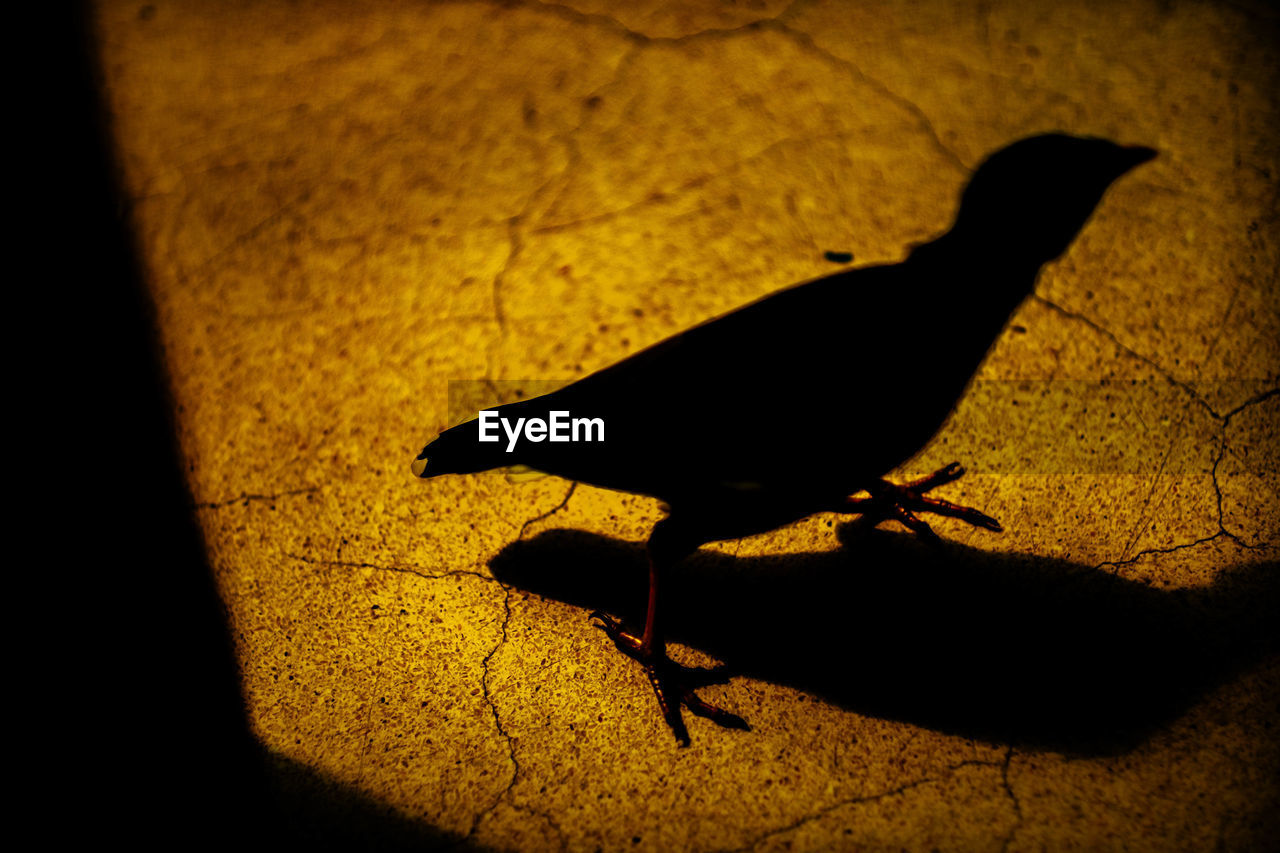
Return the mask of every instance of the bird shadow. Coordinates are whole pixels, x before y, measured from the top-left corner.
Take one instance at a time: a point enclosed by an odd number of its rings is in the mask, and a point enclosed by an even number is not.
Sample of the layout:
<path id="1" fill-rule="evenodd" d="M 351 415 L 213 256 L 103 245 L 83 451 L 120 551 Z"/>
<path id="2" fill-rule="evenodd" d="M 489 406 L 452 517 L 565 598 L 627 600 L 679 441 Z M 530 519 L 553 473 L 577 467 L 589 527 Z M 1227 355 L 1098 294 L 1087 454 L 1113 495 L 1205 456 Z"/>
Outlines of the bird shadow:
<path id="1" fill-rule="evenodd" d="M 953 543 L 934 544 L 852 523 L 839 529 L 843 548 L 829 552 L 741 558 L 701 551 L 675 570 L 663 596 L 669 638 L 724 660 L 731 673 L 788 685 L 853 711 L 998 743 L 1092 755 L 1126 752 L 1175 719 L 1208 691 L 1280 649 L 1277 613 L 1280 563 L 1228 568 L 1207 588 L 1160 589 L 1066 560 L 1021 554 L 987 552 Z M 506 546 L 490 565 L 498 580 L 542 596 L 619 615 L 633 626 L 642 624 L 648 574 L 644 546 L 573 530 L 555 530 Z"/>

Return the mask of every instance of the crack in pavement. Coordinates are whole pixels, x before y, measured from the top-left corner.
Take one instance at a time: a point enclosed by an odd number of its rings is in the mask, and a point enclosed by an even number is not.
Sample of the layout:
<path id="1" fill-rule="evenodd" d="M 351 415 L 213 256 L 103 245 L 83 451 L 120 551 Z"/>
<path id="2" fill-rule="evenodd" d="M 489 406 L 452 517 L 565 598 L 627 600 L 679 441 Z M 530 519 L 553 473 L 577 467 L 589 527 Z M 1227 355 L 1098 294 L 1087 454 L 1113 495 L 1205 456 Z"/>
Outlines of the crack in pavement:
<path id="1" fill-rule="evenodd" d="M 549 812 L 526 805 L 512 803 L 512 808 L 518 811 L 523 811 L 543 819 L 552 829 L 556 834 L 559 840 L 559 849 L 562 851 L 567 850 L 569 843 L 567 834 L 558 822 L 553 818 Z"/>
<path id="2" fill-rule="evenodd" d="M 1226 529 L 1224 520 L 1222 491 L 1218 478 L 1218 469 L 1227 449 L 1227 432 L 1232 418 L 1238 414 L 1275 396 L 1280 395 L 1280 388 L 1272 388 L 1257 394 L 1238 405 L 1221 417 L 1219 448 L 1211 470 L 1211 478 L 1215 490 L 1219 533 L 1230 538 L 1242 547 L 1251 549 L 1264 547 L 1262 543 L 1248 544 L 1240 536 Z"/>
<path id="3" fill-rule="evenodd" d="M 857 80 L 877 91 L 912 115 L 935 148 L 946 159 L 967 175 L 973 173 L 973 168 L 966 164 L 942 139 L 932 121 L 924 110 L 908 98 L 897 93 L 881 81 L 869 75 L 853 61 L 846 59 L 817 44 L 810 34 L 780 21 L 769 20 L 759 23 L 760 28 L 773 30 L 787 35 L 799 46 L 843 68 Z"/>
<path id="4" fill-rule="evenodd" d="M 563 510 L 575 492 L 578 484 L 578 481 L 571 481 L 570 485 L 564 496 L 557 505 L 546 511 L 525 521 L 520 528 L 517 537 L 517 541 L 522 539 L 527 528 L 532 524 L 550 517 Z"/>
<path id="5" fill-rule="evenodd" d="M 1168 380 L 1184 390 L 1214 418 L 1221 421 L 1221 432 L 1218 451 L 1211 470 L 1211 480 L 1216 494 L 1218 534 L 1213 537 L 1204 537 L 1191 545 L 1214 538 L 1218 535 L 1225 535 L 1243 547 L 1251 547 L 1243 542 L 1240 537 L 1227 530 L 1223 521 L 1222 492 L 1217 476 L 1218 468 L 1226 449 L 1226 433 L 1231 417 L 1249 406 L 1266 399 L 1274 393 L 1274 389 L 1260 394 L 1242 403 L 1224 415 L 1220 415 L 1215 409 L 1186 383 L 1181 383 L 1157 366 L 1154 361 L 1129 350 L 1136 356 L 1152 366 Z M 1211 356 L 1225 330 L 1240 289 L 1238 283 L 1229 300 L 1216 334 L 1210 343 L 1196 372 L 1198 378 L 1204 364 Z M 1108 337 L 1119 346 L 1126 349 L 1112 333 L 1081 315 L 1076 317 Z M 1134 530 L 1133 535 L 1125 546 L 1124 553 L 1130 548 L 1145 527 L 1146 521 L 1145 516 Z M 1148 503 L 1159 477 L 1158 471 L 1147 499 Z M 1184 411 L 1179 426 L 1185 419 L 1189 409 Z M 1162 459 L 1161 472 L 1165 465 Z M 1148 549 L 1148 552 L 1160 549 Z"/>
<path id="6" fill-rule="evenodd" d="M 966 175 L 973 170 L 952 150 L 942 140 L 928 115 L 914 102 L 896 92 L 851 61 L 835 54 L 817 44 L 811 34 L 786 22 L 808 0 L 795 0 L 776 15 L 762 18 L 731 27 L 710 28 L 672 37 L 651 36 L 627 26 L 618 19 L 604 14 L 583 12 L 567 4 L 534 1 L 532 7 L 547 10 L 568 20 L 589 25 L 601 25 L 639 44 L 672 44 L 681 45 L 694 40 L 734 36 L 744 32 L 768 30 L 782 34 L 807 51 L 843 69 L 857 80 L 871 87 L 911 114 L 939 152 Z"/>
<path id="7" fill-rule="evenodd" d="M 493 800 L 490 804 L 475 815 L 471 825 L 463 840 L 472 839 L 482 820 L 508 798 L 520 778 L 521 766 L 516 752 L 514 738 L 507 730 L 503 723 L 489 686 L 491 660 L 506 643 L 509 637 L 508 629 L 511 617 L 511 586 L 492 578 L 504 591 L 504 613 L 501 629 L 501 637 L 483 659 L 481 684 L 484 700 L 490 709 L 496 728 L 507 744 L 508 758 L 512 766 L 511 777 L 506 786 Z M 553 508 L 528 520 L 521 526 L 517 541 L 521 538 L 529 525 L 537 521 L 550 517 L 564 508 L 576 489 L 576 480 L 570 486 L 562 500 Z M 548 815 L 542 815 L 560 836 L 563 844 L 566 839 L 559 826 Z M 521 809 L 519 805 L 512 803 L 512 808 Z"/>
<path id="8" fill-rule="evenodd" d="M 642 48 L 654 44 L 681 45 L 693 41 L 734 36 L 745 32 L 768 31 L 782 35 L 805 51 L 840 69 L 855 81 L 869 87 L 910 114 L 938 151 L 966 175 L 973 170 L 944 143 L 928 115 L 914 102 L 894 91 L 850 60 L 845 59 L 818 45 L 809 33 L 792 26 L 784 20 L 807 0 L 796 0 L 778 14 L 731 27 L 711 28 L 673 37 L 651 36 L 631 28 L 610 15 L 583 12 L 567 4 L 536 2 L 522 4 L 526 8 L 544 11 L 571 22 L 589 27 L 602 26 L 631 41 L 635 47 L 620 59 L 611 79 L 595 91 L 593 96 L 617 84 Z M 530 233 L 563 231 L 581 224 L 605 221 L 650 204 L 669 201 L 675 194 L 702 185 L 720 175 L 729 173 L 779 145 L 788 138 L 774 143 L 761 151 L 740 160 L 725 170 L 693 179 L 675 191 L 593 216 L 536 227 Z M 513 250 L 507 261 L 508 268 L 524 244 L 517 230 L 535 201 L 551 183 L 560 182 L 560 194 L 568 184 L 568 178 L 583 159 L 574 137 L 586 126 L 587 113 L 584 109 L 579 124 L 555 137 L 569 151 L 569 160 L 563 170 L 536 190 L 523 212 L 510 220 Z M 500 300 L 501 281 L 506 268 L 495 278 L 494 289 L 495 312 L 500 327 L 504 327 L 505 319 Z M 827 134 L 813 137 L 819 139 L 842 136 L 841 134 Z"/>
<path id="9" fill-rule="evenodd" d="M 506 785 L 489 804 L 474 815 L 467 832 L 450 846 L 463 845 L 475 835 L 483 818 L 495 810 L 500 803 L 507 797 L 519 778 L 520 766 L 515 750 L 512 736 L 506 729 L 499 714 L 490 689 L 490 662 L 508 639 L 508 631 L 511 614 L 511 588 L 494 577 L 472 569 L 457 569 L 433 573 L 412 565 L 377 564 L 361 561 L 323 560 L 290 553 L 288 557 L 308 564 L 372 569 L 413 575 L 424 579 L 435 580 L 465 575 L 500 586 L 503 590 L 503 615 L 500 638 L 484 657 L 481 663 L 482 668 L 481 687 L 484 700 L 490 710 L 496 728 L 507 744 L 508 758 L 512 765 L 512 776 Z"/>
<path id="10" fill-rule="evenodd" d="M 593 97 L 615 84 L 620 78 L 625 67 L 635 54 L 636 50 L 631 50 L 621 56 L 609 79 L 585 98 L 579 109 L 578 122 L 572 127 L 551 137 L 551 142 L 564 146 L 566 154 L 564 166 L 531 192 L 521 210 L 507 220 L 509 252 L 502 268 L 495 274 L 491 287 L 494 320 L 498 327 L 498 333 L 486 349 L 486 374 L 492 378 L 495 374 L 497 349 L 510 333 L 503 301 L 503 292 L 508 275 L 525 246 L 525 237 L 520 230 L 534 206 L 553 185 L 557 187 L 553 205 L 568 185 L 575 169 L 583 158 L 574 137 L 586 124 L 590 111 L 587 105 Z"/>
<path id="11" fill-rule="evenodd" d="M 560 184 L 546 209 L 548 211 L 554 210 L 570 185 L 570 178 L 584 159 L 580 148 L 577 143 L 577 136 L 586 126 L 594 109 L 594 104 L 623 78 L 640 53 L 641 48 L 640 44 L 633 44 L 618 60 L 609 79 L 590 92 L 580 103 L 576 125 L 552 137 L 554 141 L 564 146 L 567 156 L 566 165 L 558 176 Z M 543 227 L 536 227 L 529 233 L 542 233 Z"/>
<path id="12" fill-rule="evenodd" d="M 1233 417 L 1245 410 L 1280 394 L 1280 388 L 1271 388 L 1258 393 L 1224 413 L 1220 413 L 1189 383 L 1175 378 L 1155 360 L 1138 352 L 1120 341 L 1116 335 L 1087 316 L 1063 307 L 1041 295 L 1032 293 L 1032 298 L 1060 315 L 1082 323 L 1108 340 L 1122 352 L 1148 366 L 1169 383 L 1183 392 L 1212 418 L 1220 422 L 1219 446 L 1209 475 L 1215 492 L 1218 531 L 1211 535 L 1170 547 L 1145 549 L 1132 556 L 1100 563 L 1095 568 L 1130 564 L 1147 555 L 1168 553 L 1193 547 L 1224 537 L 1229 538 L 1239 546 L 1248 549 L 1263 548 L 1262 544 L 1251 544 L 1225 526 L 1222 491 L 1218 476 L 1218 469 L 1227 449 L 1227 430 Z M 1143 516 L 1123 551 L 1127 552 L 1145 527 L 1148 520 Z M 1146 498 L 1149 503 L 1168 457 L 1167 453 L 1153 479 L 1151 491 Z M 1182 416 L 1184 420 L 1189 410 L 1184 408 Z"/>
<path id="13" fill-rule="evenodd" d="M 471 569 L 455 569 L 437 573 L 433 573 L 414 565 L 404 564 L 377 564 L 368 562 L 320 559 L 309 557 L 287 551 L 286 555 L 290 558 L 306 564 L 355 568 L 364 568 L 413 575 L 429 580 L 436 580 L 459 576 L 470 576 L 486 582 L 502 585 L 500 581 L 490 575 Z"/>
<path id="14" fill-rule="evenodd" d="M 488 377 L 494 377 L 497 349 L 510 333 L 503 302 L 503 290 L 508 275 L 524 247 L 524 240 L 520 230 L 520 224 L 539 197 L 547 187 L 564 176 L 568 168 L 567 163 L 564 169 L 534 189 L 527 199 L 521 211 L 507 220 L 509 247 L 509 251 L 503 266 L 495 273 L 491 286 L 491 294 L 493 318 L 498 328 L 498 332 L 486 349 L 486 373 Z"/>
<path id="15" fill-rule="evenodd" d="M 566 20 L 591 27 L 599 26 L 640 44 L 679 44 L 710 37 L 722 37 L 755 29 L 772 22 L 780 22 L 809 0 L 795 0 L 776 15 L 757 19 L 733 26 L 708 28 L 676 36 L 654 36 L 632 28 L 619 19 L 608 14 L 582 11 L 566 3 L 543 2 L 539 0 L 533 0 L 522 5 L 526 8 L 544 11 Z"/>
<path id="16" fill-rule="evenodd" d="M 1068 309 L 1037 293 L 1032 293 L 1031 298 L 1046 307 L 1065 317 L 1082 323 L 1107 339 L 1123 352 L 1155 370 L 1165 380 L 1188 394 L 1194 401 L 1198 403 L 1215 418 L 1219 417 L 1212 407 L 1189 383 L 1175 378 L 1161 365 L 1153 359 L 1138 352 L 1119 340 L 1117 336 L 1084 314 Z"/>
<path id="17" fill-rule="evenodd" d="M 271 494 L 243 493 L 237 497 L 219 501 L 205 502 L 199 502 L 192 505 L 192 509 L 216 509 L 241 503 L 246 506 L 253 501 L 276 500 L 285 497 L 318 492 L 321 487 L 303 487 Z"/>
<path id="18" fill-rule="evenodd" d="M 1248 408 L 1261 403 L 1270 398 L 1280 395 L 1280 387 L 1276 387 L 1260 392 L 1253 397 L 1248 399 L 1225 414 L 1221 416 L 1224 421 L 1228 421 L 1237 414 Z"/>
<path id="19" fill-rule="evenodd" d="M 1192 409 L 1192 405 L 1189 401 L 1182 409 L 1177 422 L 1171 431 L 1169 443 L 1160 457 L 1160 463 L 1151 481 L 1136 523 L 1130 533 L 1121 552 L 1122 557 L 1127 555 L 1138 539 L 1144 533 L 1167 498 L 1171 487 L 1166 489 L 1153 507 L 1152 501 L 1165 469 L 1179 442 L 1183 438 L 1182 429 Z"/>
<path id="20" fill-rule="evenodd" d="M 529 230 L 531 234 L 561 233 L 586 225 L 596 225 L 619 218 L 636 211 L 671 203 L 683 193 L 700 188 L 718 179 L 729 176 L 760 159 L 769 156 L 784 146 L 795 145 L 804 145 L 808 143 L 850 138 L 851 134 L 847 132 L 832 132 L 799 137 L 785 137 L 774 141 L 763 148 L 720 169 L 698 175 L 669 191 L 660 191 L 640 200 L 600 213 L 575 219 L 540 225 Z M 695 212 L 701 212 L 710 208 L 704 207 Z"/>
<path id="21" fill-rule="evenodd" d="M 1224 415 L 1219 416 L 1222 422 L 1220 429 L 1219 446 L 1210 474 L 1216 497 L 1217 532 L 1190 542 L 1162 548 L 1152 548 L 1141 551 L 1129 558 L 1099 563 L 1093 568 L 1100 569 L 1106 566 L 1116 567 L 1133 563 L 1145 556 L 1156 554 L 1165 554 L 1195 547 L 1224 537 L 1232 540 L 1237 546 L 1249 550 L 1264 550 L 1268 547 L 1266 542 L 1250 543 L 1245 541 L 1242 536 L 1227 529 L 1224 518 L 1222 489 L 1218 477 L 1218 467 L 1225 454 L 1227 447 L 1227 429 L 1232 417 L 1250 407 L 1280 394 L 1280 388 L 1264 391 L 1245 401 Z"/>
<path id="22" fill-rule="evenodd" d="M 1134 358 L 1153 369 L 1165 380 L 1186 393 L 1212 417 L 1217 420 L 1225 420 L 1245 409 L 1279 393 L 1280 388 L 1268 389 L 1245 401 L 1226 413 L 1219 413 L 1190 383 L 1176 378 L 1165 368 L 1153 359 L 1133 349 L 1119 340 L 1116 335 L 1084 314 L 1068 309 L 1037 293 L 1033 293 L 1030 298 L 1063 316 L 1080 322 L 1106 338 L 1125 354 Z"/>
<path id="23" fill-rule="evenodd" d="M 943 768 L 942 775 L 920 779 L 873 794 L 854 797 L 835 802 L 784 825 L 767 831 L 741 847 L 723 849 L 718 853 L 741 853 L 754 849 L 767 839 L 793 830 L 819 819 L 843 807 L 878 801 L 901 795 L 915 788 L 944 781 L 953 773 L 966 766 L 1000 766 L 1000 762 L 975 759 L 968 759 Z"/>
<path id="24" fill-rule="evenodd" d="M 471 839 L 477 831 L 482 820 L 496 809 L 499 804 L 509 795 L 519 778 L 521 767 L 516 753 L 512 735 L 506 730 L 490 691 L 489 681 L 491 673 L 490 666 L 491 660 L 508 640 L 508 629 L 511 616 L 511 591 L 510 586 L 494 580 L 502 586 L 504 593 L 504 614 L 501 626 L 501 637 L 483 659 L 481 685 L 483 697 L 491 712 L 496 729 L 506 742 L 509 760 L 512 766 L 511 777 L 504 789 L 496 796 L 490 804 L 475 815 L 463 841 Z"/>
<path id="25" fill-rule="evenodd" d="M 1007 750 L 1005 757 L 1001 765 L 1001 783 L 1007 795 L 1013 804 L 1016 817 L 1014 825 L 1002 843 L 1002 851 L 1006 851 L 1024 822 L 1025 818 L 1020 802 L 1009 780 L 1009 769 L 1014 752 L 1014 748 L 1011 744 Z"/>
<path id="26" fill-rule="evenodd" d="M 506 742 L 508 757 L 512 767 L 511 776 L 506 785 L 488 804 L 473 816 L 469 829 L 453 846 L 459 845 L 473 838 L 483 820 L 508 798 L 520 778 L 521 768 L 513 737 L 504 724 L 491 691 L 491 662 L 508 640 L 511 615 L 511 586 L 485 573 L 472 569 L 454 569 L 441 572 L 431 572 L 412 564 L 377 564 L 364 561 L 352 561 L 317 559 L 289 552 L 288 557 L 308 564 L 372 569 L 413 575 L 424 579 L 435 580 L 465 575 L 500 586 L 503 591 L 503 616 L 500 628 L 501 636 L 481 661 L 482 672 L 481 687 L 483 698 L 490 711 L 497 731 Z M 576 481 L 571 483 L 562 499 L 552 508 L 528 519 L 521 525 L 517 539 L 523 538 L 525 532 L 530 525 L 550 517 L 564 509 L 576 490 Z M 548 814 L 527 805 L 512 803 L 512 808 L 531 813 L 543 818 L 559 836 L 562 850 L 567 847 L 567 836 L 557 822 Z"/>
<path id="27" fill-rule="evenodd" d="M 212 267 L 217 261 L 258 237 L 265 230 L 281 220 L 299 206 L 311 200 L 313 189 L 309 186 L 293 194 L 292 198 L 278 205 L 272 213 L 262 218 L 254 224 L 234 235 L 230 240 L 207 256 L 187 268 L 182 265 L 178 256 L 170 258 L 174 264 L 177 281 L 182 284 L 188 284 L 193 277 Z"/>

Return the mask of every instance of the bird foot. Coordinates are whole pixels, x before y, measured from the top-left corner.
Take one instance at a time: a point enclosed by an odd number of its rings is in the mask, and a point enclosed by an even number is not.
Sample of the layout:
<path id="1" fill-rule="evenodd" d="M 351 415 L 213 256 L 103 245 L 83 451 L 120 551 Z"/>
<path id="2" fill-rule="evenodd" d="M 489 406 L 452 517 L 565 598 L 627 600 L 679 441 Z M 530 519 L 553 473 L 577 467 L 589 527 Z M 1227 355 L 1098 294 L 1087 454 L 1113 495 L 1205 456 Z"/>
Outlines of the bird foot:
<path id="1" fill-rule="evenodd" d="M 600 621 L 599 627 L 611 638 L 618 649 L 641 664 L 649 678 L 664 718 L 682 747 L 690 746 L 691 740 L 683 720 L 681 708 L 685 707 L 693 713 L 711 720 L 723 727 L 750 731 L 749 723 L 737 715 L 706 702 L 695 694 L 695 689 L 712 684 L 728 682 L 724 664 L 711 668 L 688 667 L 672 661 L 662 649 L 645 649 L 642 639 L 623 629 L 621 622 L 600 611 L 594 611 L 589 618 Z"/>
<path id="2" fill-rule="evenodd" d="M 919 535 L 932 540 L 939 538 L 929 525 L 918 517 L 916 513 L 930 513 L 959 519 L 972 525 L 995 532 L 1002 532 L 1003 528 L 997 520 L 973 508 L 961 506 L 942 499 L 926 497 L 924 493 L 961 477 L 966 471 L 958 462 L 953 462 L 928 476 L 900 485 L 881 480 L 870 488 L 871 498 L 848 498 L 840 509 L 841 512 L 862 514 L 864 520 L 872 524 L 888 519 L 895 519 Z"/>

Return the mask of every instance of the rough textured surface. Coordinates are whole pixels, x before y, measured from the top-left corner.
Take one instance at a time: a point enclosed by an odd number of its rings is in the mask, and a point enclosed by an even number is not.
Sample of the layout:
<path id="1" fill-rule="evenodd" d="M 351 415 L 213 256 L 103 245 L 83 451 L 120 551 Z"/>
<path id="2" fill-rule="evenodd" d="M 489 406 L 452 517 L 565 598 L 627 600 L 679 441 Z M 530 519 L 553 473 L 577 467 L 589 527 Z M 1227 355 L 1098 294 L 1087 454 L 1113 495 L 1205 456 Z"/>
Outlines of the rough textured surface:
<path id="1" fill-rule="evenodd" d="M 947 2 L 628 4 L 580 3 L 101 3 L 99 29 L 109 104 L 174 391 L 189 481 L 235 636 L 252 727 L 271 753 L 468 842 L 507 850 L 1144 847 L 1190 849 L 1263 847 L 1278 833 L 1276 714 L 1280 677 L 1273 632 L 1258 625 L 1275 597 L 1280 509 L 1280 355 L 1276 18 L 1253 4 Z M 407 462 L 447 422 L 448 379 L 570 380 L 775 288 L 834 270 L 823 251 L 852 251 L 855 265 L 895 259 L 947 226 L 968 173 L 985 154 L 1021 136 L 1054 129 L 1156 146 L 1162 156 L 1116 184 L 1069 254 L 1044 272 L 952 420 L 910 471 L 961 458 L 973 473 L 947 491 L 1003 520 L 1002 537 L 938 521 L 950 544 L 941 557 L 891 533 L 858 531 L 824 516 L 763 537 L 706 547 L 685 572 L 676 632 L 685 660 L 726 659 L 744 675 L 707 693 L 751 720 L 747 735 L 691 719 L 694 747 L 681 751 L 663 726 L 642 673 L 587 624 L 587 607 L 635 613 L 644 584 L 639 545 L 660 513 L 653 502 L 548 478 L 514 487 L 498 474 L 414 482 Z M 857 372 L 830 364 L 832 394 L 855 392 Z"/>

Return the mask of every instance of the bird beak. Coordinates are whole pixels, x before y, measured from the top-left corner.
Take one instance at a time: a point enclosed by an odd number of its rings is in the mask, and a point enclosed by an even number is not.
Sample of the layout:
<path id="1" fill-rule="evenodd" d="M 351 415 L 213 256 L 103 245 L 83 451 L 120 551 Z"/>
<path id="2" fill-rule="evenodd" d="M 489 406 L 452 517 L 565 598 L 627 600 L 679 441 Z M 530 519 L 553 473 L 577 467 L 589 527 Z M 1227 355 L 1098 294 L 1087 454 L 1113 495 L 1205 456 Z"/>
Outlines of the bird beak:
<path id="1" fill-rule="evenodd" d="M 1159 152 L 1155 149 L 1144 146 L 1126 146 L 1121 149 L 1121 157 L 1126 171 L 1155 158 Z"/>
<path id="2" fill-rule="evenodd" d="M 420 456 L 411 463 L 411 470 L 414 475 L 418 477 L 422 477 L 428 463 L 428 459 L 424 456 Z"/>

